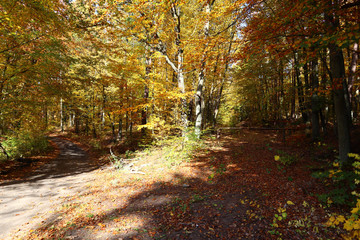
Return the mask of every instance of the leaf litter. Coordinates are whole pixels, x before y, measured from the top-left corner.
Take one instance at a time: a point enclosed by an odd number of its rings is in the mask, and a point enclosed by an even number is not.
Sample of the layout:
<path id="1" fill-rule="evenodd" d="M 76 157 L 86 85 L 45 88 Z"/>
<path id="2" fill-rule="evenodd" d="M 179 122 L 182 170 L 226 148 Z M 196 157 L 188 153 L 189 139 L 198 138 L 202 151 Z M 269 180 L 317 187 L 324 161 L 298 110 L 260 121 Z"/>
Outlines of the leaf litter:
<path id="1" fill-rule="evenodd" d="M 207 141 L 208 148 L 197 152 L 190 161 L 171 167 L 163 166 L 161 149 L 141 156 L 138 165 L 148 164 L 142 169 L 146 175 L 133 174 L 110 167 L 104 167 L 94 171 L 94 181 L 86 186 L 87 190 L 80 195 L 71 196 L 64 199 L 64 204 L 54 211 L 55 219 L 46 220 L 45 224 L 31 232 L 19 233 L 16 237 L 32 239 L 214 239 L 338 239 L 341 233 L 326 227 L 326 212 L 314 195 L 325 190 L 321 183 L 310 177 L 311 171 L 308 166 L 313 164 L 305 147 L 294 144 L 284 145 L 275 133 L 244 130 L 238 134 L 224 135 L 219 139 Z M 300 158 L 290 166 L 284 168 L 274 160 L 274 149 L 290 152 Z"/>

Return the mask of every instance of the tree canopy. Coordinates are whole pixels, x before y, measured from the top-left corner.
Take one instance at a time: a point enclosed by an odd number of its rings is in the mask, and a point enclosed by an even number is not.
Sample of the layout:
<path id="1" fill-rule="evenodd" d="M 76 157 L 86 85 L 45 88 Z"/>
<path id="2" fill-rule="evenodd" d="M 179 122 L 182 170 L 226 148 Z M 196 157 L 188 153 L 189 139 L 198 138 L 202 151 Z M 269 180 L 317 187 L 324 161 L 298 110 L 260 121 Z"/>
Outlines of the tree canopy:
<path id="1" fill-rule="evenodd" d="M 327 126 L 330 122 L 336 126 L 339 142 L 340 160 L 346 164 L 350 150 L 350 126 L 358 120 L 359 102 L 358 45 L 360 36 L 359 21 L 359 1 L 327 0 L 316 1 L 240 0 L 217 1 L 213 0 L 184 1 L 180 0 L 139 0 L 125 1 L 96 0 L 50 1 L 44 0 L 30 1 L 2 0 L 0 4 L 0 59 L 1 63 L 0 92 L 0 132 L 3 139 L 20 134 L 24 131 L 41 132 L 57 127 L 74 129 L 97 137 L 110 132 L 114 141 L 137 130 L 157 137 L 182 133 L 184 137 L 194 127 L 197 138 L 201 138 L 201 132 L 219 125 L 230 126 L 245 120 L 262 126 L 281 125 L 285 122 L 311 122 L 313 139 L 317 139 L 327 131 Z"/>

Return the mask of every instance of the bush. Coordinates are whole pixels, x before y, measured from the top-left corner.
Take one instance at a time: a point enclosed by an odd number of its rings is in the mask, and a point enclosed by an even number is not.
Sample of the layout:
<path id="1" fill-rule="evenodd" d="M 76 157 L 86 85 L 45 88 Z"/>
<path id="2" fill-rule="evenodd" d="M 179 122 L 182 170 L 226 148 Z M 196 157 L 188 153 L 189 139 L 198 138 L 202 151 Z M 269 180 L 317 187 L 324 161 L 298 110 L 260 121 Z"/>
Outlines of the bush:
<path id="1" fill-rule="evenodd" d="M 355 170 L 342 170 L 339 162 L 334 162 L 332 166 L 329 170 L 318 172 L 312 173 L 313 177 L 318 178 L 324 180 L 327 184 L 331 186 L 330 190 L 324 194 L 318 195 L 319 200 L 329 205 L 333 203 L 335 204 L 342 205 L 346 204 L 352 207 L 356 202 L 356 196 L 353 195 L 354 191 L 357 187 L 357 183 L 359 178 L 359 174 Z M 353 163 L 356 164 L 357 162 Z"/>
<path id="2" fill-rule="evenodd" d="M 16 134 L 9 136 L 5 137 L 5 140 L 1 143 L 11 159 L 16 159 L 22 157 L 28 157 L 33 155 L 38 154 L 47 150 L 49 146 L 49 143 L 46 136 L 42 132 L 38 131 L 23 131 Z M 2 160 L 6 158 L 6 156 L 2 156 Z"/>
<path id="3" fill-rule="evenodd" d="M 333 195 L 327 196 L 336 203 L 344 204 L 347 199 L 350 206 L 351 204 L 351 209 L 350 213 L 343 215 L 336 214 L 332 214 L 327 223 L 327 226 L 332 227 L 337 227 L 342 226 L 343 229 L 347 231 L 347 234 L 341 236 L 345 239 L 360 239 L 360 194 L 357 192 L 360 181 L 360 155 L 351 153 L 348 156 L 354 158 L 353 169 L 348 171 L 342 171 L 340 168 L 339 163 L 334 162 L 333 167 L 336 169 L 329 170 L 326 174 L 327 178 L 333 179 L 331 180 L 339 185 L 335 190 L 342 194 L 333 196 Z"/>
<path id="4" fill-rule="evenodd" d="M 192 156 L 195 151 L 200 149 L 204 147 L 204 142 L 197 138 L 192 128 L 185 137 L 170 137 L 166 139 L 155 142 L 156 146 L 161 147 L 165 153 L 164 157 L 169 167 L 178 165 L 185 161 L 189 160 Z"/>

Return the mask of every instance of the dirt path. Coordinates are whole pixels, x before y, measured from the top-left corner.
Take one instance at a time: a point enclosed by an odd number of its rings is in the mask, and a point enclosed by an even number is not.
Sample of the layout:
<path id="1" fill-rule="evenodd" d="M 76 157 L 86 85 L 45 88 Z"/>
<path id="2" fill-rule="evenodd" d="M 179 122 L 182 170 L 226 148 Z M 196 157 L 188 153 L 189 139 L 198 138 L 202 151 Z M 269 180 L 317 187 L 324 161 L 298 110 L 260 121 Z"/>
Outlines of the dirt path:
<path id="1" fill-rule="evenodd" d="M 311 178 L 309 167 L 314 162 L 309 156 L 307 147 L 299 145 L 297 139 L 290 139 L 284 144 L 275 132 L 242 130 L 232 134 L 227 134 L 216 140 L 209 140 L 209 149 L 197 152 L 190 160 L 177 164 L 169 158 L 163 157 L 167 154 L 162 149 L 139 156 L 140 160 L 135 163 L 145 174 L 133 174 L 126 170 L 117 171 L 109 166 L 97 171 L 92 175 L 95 179 L 85 193 L 74 197 L 47 218 L 46 223 L 26 235 L 25 239 L 122 239 L 126 240 L 145 239 L 276 239 L 339 239 L 339 235 L 325 227 L 326 214 L 313 194 L 319 192 L 317 181 Z M 287 156 L 286 152 L 297 158 L 290 167 L 284 167 L 273 159 L 275 155 Z M 276 217 L 280 213 L 283 219 Z"/>
<path id="2" fill-rule="evenodd" d="M 84 152 L 66 141 L 54 139 L 60 147 L 62 153 L 58 159 L 28 180 L 22 183 L 9 183 L 5 186 L 0 185 L 2 202 L 0 206 L 7 205 L 0 213 L 0 217 L 8 222 L 8 226 L 0 225 L 0 232 L 4 229 L 16 229 L 38 213 L 48 211 L 28 225 L 38 224 L 33 232 L 24 230 L 13 234 L 12 239 L 105 239 L 149 239 L 285 239 L 340 239 L 340 234 L 325 226 L 327 214 L 319 204 L 315 194 L 321 192 L 322 186 L 311 175 L 310 167 L 315 164 L 309 153 L 312 147 L 300 144 L 297 138 L 290 139 L 284 144 L 275 132 L 242 130 L 232 134 L 225 134 L 219 139 L 208 140 L 208 149 L 196 152 L 189 160 L 179 163 L 168 157 L 162 148 L 149 153 L 140 153 L 138 160 L 133 164 L 146 174 L 134 174 L 125 169 L 119 171 L 110 166 L 93 171 Z M 294 163 L 286 167 L 274 160 L 276 155 L 283 157 L 293 158 Z M 84 184 L 90 181 L 92 186 L 84 188 Z M 62 198 L 67 195 L 66 202 Z"/>
<path id="3" fill-rule="evenodd" d="M 53 160 L 30 174 L 24 180 L 6 181 L 0 183 L 0 239 L 9 239 L 14 231 L 27 229 L 40 223 L 52 209 L 53 207 L 67 196 L 76 194 L 84 190 L 84 186 L 91 181 L 91 172 L 97 167 L 92 165 L 87 153 L 75 144 L 65 139 L 54 137 L 50 139 L 59 147 L 59 155 Z"/>

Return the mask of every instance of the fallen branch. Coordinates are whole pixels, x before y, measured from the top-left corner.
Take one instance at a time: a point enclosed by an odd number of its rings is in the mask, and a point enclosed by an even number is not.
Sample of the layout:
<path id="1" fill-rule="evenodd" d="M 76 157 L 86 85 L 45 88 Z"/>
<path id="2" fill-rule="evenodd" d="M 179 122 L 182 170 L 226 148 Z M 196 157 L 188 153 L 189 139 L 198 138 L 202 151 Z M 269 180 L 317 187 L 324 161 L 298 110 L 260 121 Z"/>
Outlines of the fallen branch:
<path id="1" fill-rule="evenodd" d="M 128 173 L 135 174 L 140 174 L 145 175 L 145 173 L 140 171 L 131 171 Z"/>

